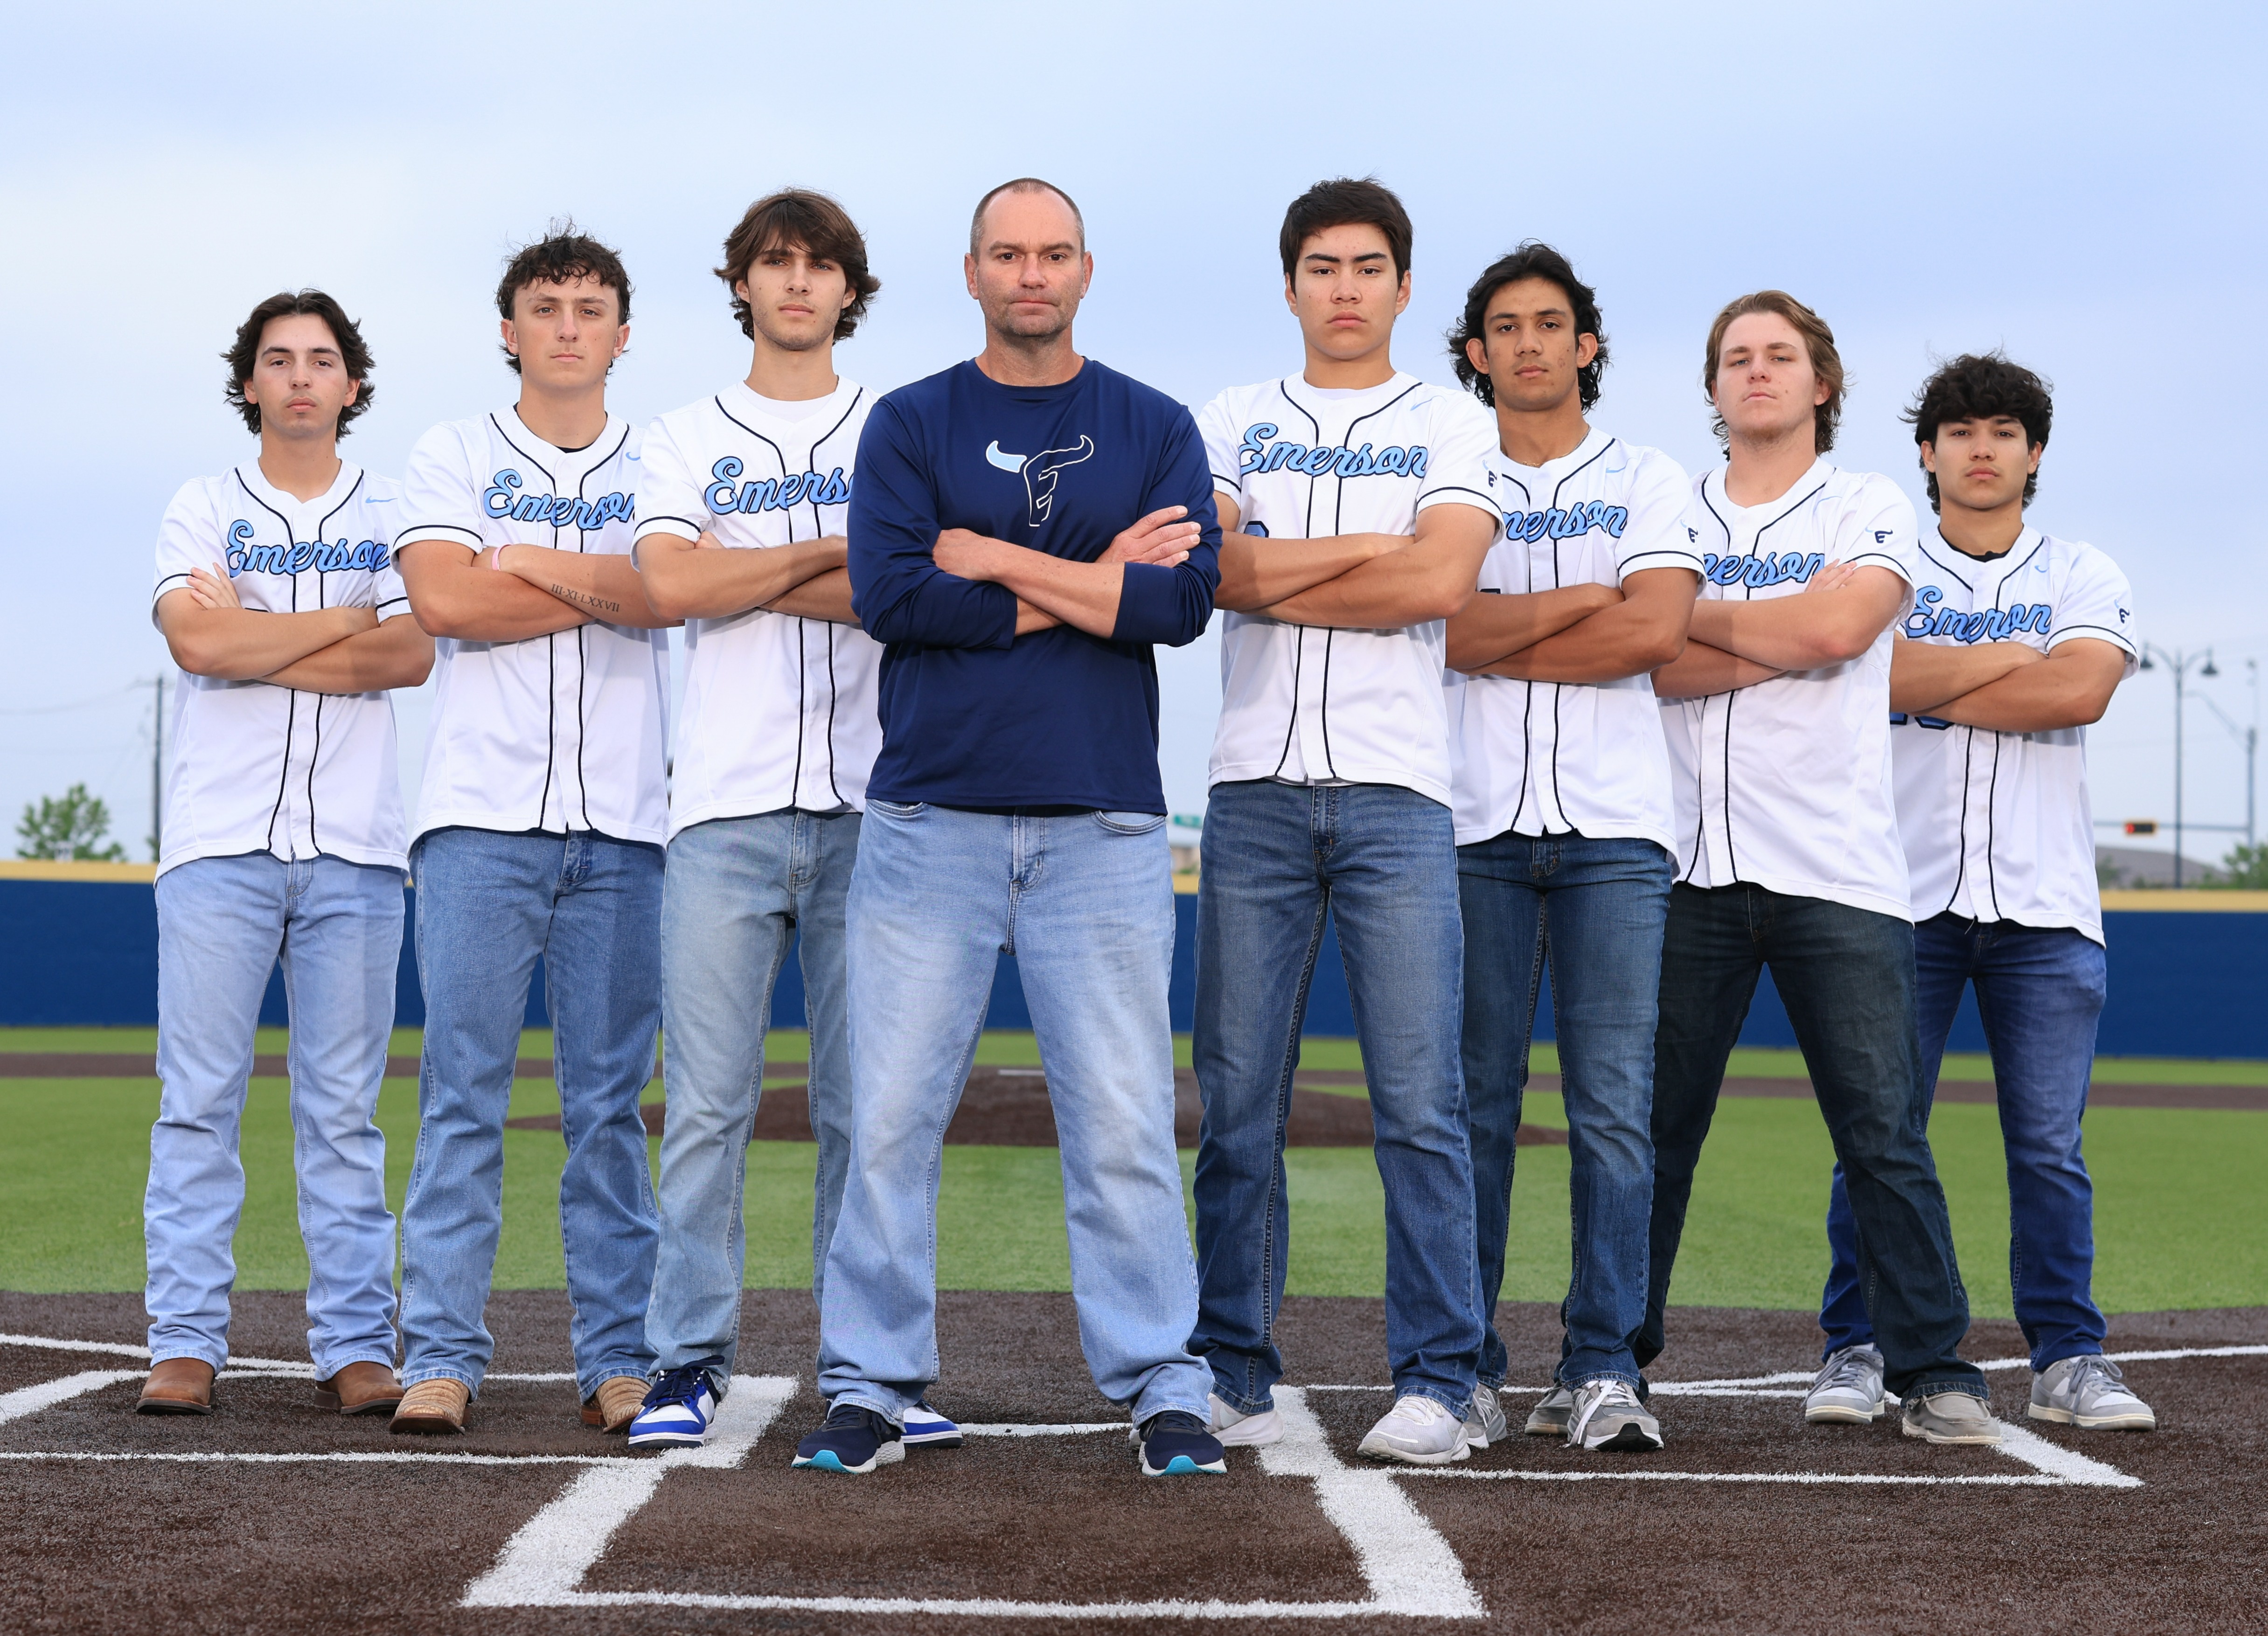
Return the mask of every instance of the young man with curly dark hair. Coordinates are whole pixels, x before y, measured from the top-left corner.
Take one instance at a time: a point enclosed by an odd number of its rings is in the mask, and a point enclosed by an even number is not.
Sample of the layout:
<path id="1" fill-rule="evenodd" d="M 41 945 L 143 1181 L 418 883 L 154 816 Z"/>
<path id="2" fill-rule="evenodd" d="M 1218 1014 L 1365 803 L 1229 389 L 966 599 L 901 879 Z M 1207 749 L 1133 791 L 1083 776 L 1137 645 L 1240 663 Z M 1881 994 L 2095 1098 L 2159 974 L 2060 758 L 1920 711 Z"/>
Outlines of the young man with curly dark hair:
<path id="1" fill-rule="evenodd" d="M 395 1432 L 460 1432 L 494 1349 L 482 1319 L 501 1226 L 502 1133 L 533 972 L 542 959 L 567 1155 L 559 1198 L 577 1379 L 585 1423 L 624 1431 L 644 1398 L 654 1357 L 644 1331 L 658 1232 L 639 1097 L 652 1073 L 659 1023 L 666 642 L 630 561 L 637 474 L 637 434 L 607 407 L 608 373 L 628 344 L 630 282 L 615 252 L 567 225 L 516 253 L 496 291 L 504 352 L 520 388 L 514 407 L 433 428 L 412 451 L 404 485 L 401 571 L 420 623 L 438 639 L 439 675 L 410 862 L 418 895 L 416 941 L 426 1009 L 417 1153 L 405 1199 L 402 1321 L 408 1393 L 393 1422 Z"/>
<path id="2" fill-rule="evenodd" d="M 1474 283 L 1448 343 L 1458 377 L 1493 412 L 1498 440 L 1487 476 L 1506 524 L 1483 566 L 1476 595 L 1447 626 L 1459 898 L 1464 936 L 1463 1075 L 1471 1115 L 1481 1301 L 1487 1318 L 1475 1410 L 1491 1438 L 1507 1430 L 1498 1397 L 1510 1362 L 1492 1322 L 1503 1278 L 1515 1149 L 1531 1032 L 1548 956 L 1573 1172 L 1573 1276 L 1562 1311 L 1565 1336 L 1553 1389 L 1527 1418 L 1528 1434 L 1564 1435 L 1576 1448 L 1642 1450 L 1662 1446 L 1658 1420 L 1638 1399 L 1631 1344 L 1644 1324 L 1653 1152 L 1649 1128 L 1659 965 L 1675 863 L 1670 768 L 1649 673 L 1681 654 L 1703 565 L 1686 524 L 1690 483 L 1675 460 L 1589 425 L 1608 353 L 1595 294 L 1550 246 L 1529 242 L 1491 265 Z"/>
<path id="3" fill-rule="evenodd" d="M 878 288 L 858 228 L 835 200 L 793 188 L 754 202 L 727 238 L 718 274 L 753 352 L 743 379 L 653 422 L 644 439 L 637 561 L 649 602 L 687 624 L 685 695 L 677 732 L 662 907 L 661 954 L 667 1111 L 658 1187 L 662 1233 L 648 1324 L 660 1372 L 629 1436 L 633 1448 L 701 1443 L 730 1383 L 737 1346 L 744 1254 L 741 1201 L 776 979 L 792 944 L 799 951 L 810 1035 L 808 1108 L 819 1153 L 812 1228 L 815 1295 L 843 1193 L 851 1133 L 845 983 L 845 906 L 871 770 L 881 740 L 875 690 L 882 649 L 862 630 L 850 604 L 845 529 L 859 440 L 874 394 L 836 371 L 835 344 L 851 336 Z M 907 1442 L 954 1442 L 958 1431 L 914 1408 L 907 1412 Z"/>
<path id="4" fill-rule="evenodd" d="M 1973 983 L 1990 1049 L 2009 1183 L 2011 1289 L 2035 1372 L 2029 1415 L 2088 1429 L 2154 1430 L 2154 1415 L 2102 1354 L 2106 1321 L 2092 1300 L 2092 1191 L 2080 1133 L 2107 977 L 2084 737 L 2140 657 L 2127 578 L 2097 547 L 2041 532 L 2026 520 L 2053 417 L 2049 387 L 2036 373 L 1997 353 L 1957 356 L 1930 375 L 1909 411 L 1938 527 L 1920 542 L 1921 572 L 1891 654 L 1891 734 L 1899 827 L 1911 880 L 1924 1120 L 1962 992 Z M 1879 1396 L 1883 1359 L 1860 1291 L 1859 1238 L 1845 1176 L 1837 1166 L 1827 1219 L 1833 1263 L 1822 1301 L 1826 1364 L 1806 1406 L 1814 1420 L 1852 1418 Z"/>
<path id="5" fill-rule="evenodd" d="M 302 1233 L 309 1260 L 308 1333 L 319 1403 L 350 1414 L 389 1410 L 402 1393 L 393 1375 L 394 1222 L 385 1200 L 385 1138 L 373 1121 L 394 1018 L 403 911 L 404 833 L 389 688 L 418 686 L 433 663 L 392 561 L 399 487 L 339 459 L 338 438 L 371 401 L 371 356 L 356 325 L 328 294 L 308 289 L 274 295 L 252 310 L 228 353 L 227 399 L 259 440 L 258 458 L 181 488 L 161 524 L 152 613 L 180 668 L 173 700 L 158 879 L 160 1114 L 152 1132 L 145 1213 L 151 1377 L 137 1406 L 144 1413 L 210 1413 L 214 1376 L 227 1361 L 232 1239 L 246 1188 L 237 1141 L 263 996 L 280 957 L 289 1009 L 291 1088 Z"/>

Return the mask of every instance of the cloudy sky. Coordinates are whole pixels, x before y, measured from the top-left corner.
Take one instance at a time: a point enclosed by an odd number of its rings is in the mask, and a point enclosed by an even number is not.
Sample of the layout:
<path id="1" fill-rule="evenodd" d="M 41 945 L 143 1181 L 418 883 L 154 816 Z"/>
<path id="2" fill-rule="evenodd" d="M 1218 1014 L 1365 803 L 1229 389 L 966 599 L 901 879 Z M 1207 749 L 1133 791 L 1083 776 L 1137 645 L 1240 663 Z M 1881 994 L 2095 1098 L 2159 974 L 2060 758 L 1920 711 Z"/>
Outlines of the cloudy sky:
<path id="1" fill-rule="evenodd" d="M 615 407 L 640 422 L 744 373 L 746 352 L 711 268 L 723 235 L 751 197 L 788 182 L 834 192 L 864 224 L 884 290 L 839 367 L 883 389 L 975 353 L 982 338 L 959 269 L 968 206 L 991 183 L 1026 172 L 1056 179 L 1086 208 L 1098 276 L 1078 330 L 1082 348 L 1189 401 L 1299 365 L 1273 245 L 1284 203 L 1320 176 L 1373 173 L 1402 193 L 1417 224 L 1415 296 L 1395 347 L 1403 368 L 1449 379 L 1439 338 L 1475 271 L 1522 238 L 1556 242 L 1600 290 L 1615 356 L 1597 420 L 1697 469 L 1716 458 L 1697 382 L 1706 322 L 1727 297 L 1766 284 L 1791 289 L 1833 323 L 1854 379 L 1837 459 L 1921 486 L 1897 409 L 1937 356 L 1999 346 L 2052 378 L 2058 415 L 2034 519 L 2110 551 L 2133 578 L 2143 634 L 2168 649 L 2213 649 L 2222 674 L 2195 685 L 2240 725 L 2254 718 L 2244 660 L 2268 657 L 2258 450 L 2268 429 L 2262 296 L 2263 24 L 2238 5 L 1820 5 L 1218 4 L 732 6 L 729 4 L 41 6 L 11 21 L 11 92 L 0 111 L 1 290 L 13 332 L 0 409 L 17 613 L 0 658 L 0 812 L 81 779 L 108 800 L 136 856 L 149 822 L 150 681 L 168 662 L 146 618 L 154 529 L 179 482 L 255 451 L 222 402 L 219 352 L 249 304 L 279 287 L 322 285 L 359 318 L 376 356 L 376 402 L 345 447 L 351 459 L 394 473 L 424 428 L 509 400 L 490 299 L 503 256 L 566 215 L 622 248 L 637 288 L 631 351 L 615 375 Z M 2165 667 L 2129 682 L 2093 738 L 2098 815 L 2172 817 L 2173 693 Z M 1219 677 L 1211 640 L 1164 657 L 1168 801 L 1199 811 Z M 2242 821 L 2242 751 L 2209 709 L 2192 702 L 2188 731 L 2190 817 Z M 413 783 L 427 702 L 402 700 L 405 777 Z M 2231 838 L 2202 835 L 2188 850 L 2216 857 Z"/>

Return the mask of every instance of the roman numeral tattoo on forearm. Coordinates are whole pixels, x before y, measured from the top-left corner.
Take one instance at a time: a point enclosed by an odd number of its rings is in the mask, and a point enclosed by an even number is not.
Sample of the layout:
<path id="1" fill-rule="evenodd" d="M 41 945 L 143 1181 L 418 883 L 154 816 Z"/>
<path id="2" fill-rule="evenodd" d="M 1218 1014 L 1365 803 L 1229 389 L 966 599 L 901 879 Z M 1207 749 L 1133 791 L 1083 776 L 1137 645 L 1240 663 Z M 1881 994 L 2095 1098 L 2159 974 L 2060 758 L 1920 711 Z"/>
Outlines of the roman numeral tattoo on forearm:
<path id="1" fill-rule="evenodd" d="M 600 613 L 617 614 L 622 610 L 620 602 L 608 600 L 554 583 L 549 588 L 549 594 L 569 604 Z"/>

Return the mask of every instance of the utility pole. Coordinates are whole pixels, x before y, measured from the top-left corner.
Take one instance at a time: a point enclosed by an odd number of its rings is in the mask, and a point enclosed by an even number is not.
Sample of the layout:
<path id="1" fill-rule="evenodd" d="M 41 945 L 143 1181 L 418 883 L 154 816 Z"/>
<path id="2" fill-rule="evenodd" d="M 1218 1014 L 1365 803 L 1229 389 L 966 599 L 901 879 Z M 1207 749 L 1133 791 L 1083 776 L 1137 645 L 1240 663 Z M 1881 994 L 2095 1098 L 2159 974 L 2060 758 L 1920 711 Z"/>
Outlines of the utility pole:
<path id="1" fill-rule="evenodd" d="M 152 820 L 150 839 L 151 857 L 153 863 L 161 860 L 166 679 L 162 671 L 154 678 L 153 751 L 151 781 L 152 803 Z"/>
<path id="2" fill-rule="evenodd" d="M 2183 886 L 2184 818 L 2183 752 L 2183 719 L 2186 674 L 2192 665 L 2199 666 L 2198 674 L 2206 679 L 2219 676 L 2210 648 L 2200 656 L 2177 652 L 2170 654 L 2145 642 L 2139 667 L 2142 670 L 2154 669 L 2154 659 L 2164 662 L 2173 672 L 2176 737 L 2175 747 L 2174 848 L 2171 886 L 2177 890 Z"/>

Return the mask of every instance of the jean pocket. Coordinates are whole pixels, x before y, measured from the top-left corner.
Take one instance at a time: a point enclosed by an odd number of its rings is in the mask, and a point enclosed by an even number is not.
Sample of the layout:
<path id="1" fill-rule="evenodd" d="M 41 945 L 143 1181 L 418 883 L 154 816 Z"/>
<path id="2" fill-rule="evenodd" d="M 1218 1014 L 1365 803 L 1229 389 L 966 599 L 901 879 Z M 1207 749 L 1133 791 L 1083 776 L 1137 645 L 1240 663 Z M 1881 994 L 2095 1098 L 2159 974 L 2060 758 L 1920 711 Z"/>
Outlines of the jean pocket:
<path id="1" fill-rule="evenodd" d="M 1162 827 L 1166 821 L 1165 816 L 1138 812 L 1098 811 L 1094 815 L 1096 821 L 1106 831 L 1115 834 L 1133 836 L 1153 833 Z"/>
<path id="2" fill-rule="evenodd" d="M 868 811 L 886 818 L 899 820 L 911 820 L 920 818 L 928 809 L 928 803 L 899 803 L 878 799 L 869 796 L 866 804 Z"/>

